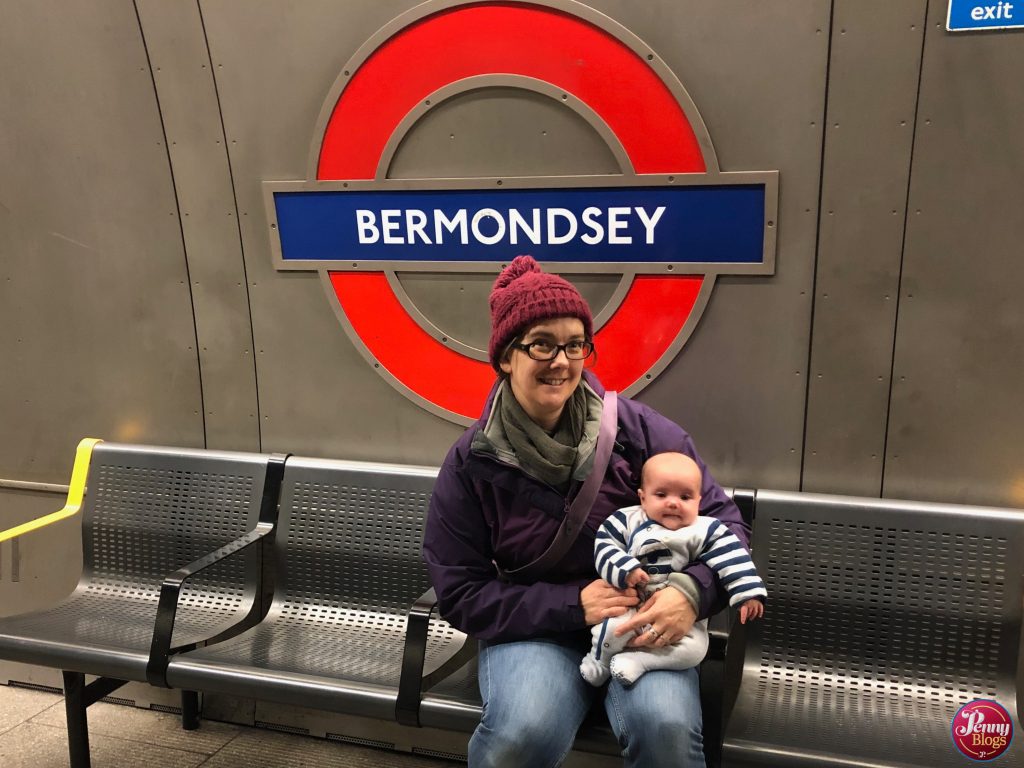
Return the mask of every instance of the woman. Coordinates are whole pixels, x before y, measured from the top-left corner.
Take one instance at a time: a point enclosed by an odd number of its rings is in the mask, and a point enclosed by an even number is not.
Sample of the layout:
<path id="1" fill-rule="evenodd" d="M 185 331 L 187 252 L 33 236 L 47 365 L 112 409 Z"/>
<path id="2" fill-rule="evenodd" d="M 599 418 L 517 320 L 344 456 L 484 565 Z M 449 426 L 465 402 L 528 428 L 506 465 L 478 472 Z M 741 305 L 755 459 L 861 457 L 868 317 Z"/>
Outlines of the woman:
<path id="1" fill-rule="evenodd" d="M 686 432 L 645 405 L 619 398 L 611 458 L 602 458 L 598 437 L 603 412 L 614 413 L 601 383 L 583 367 L 593 352 L 593 326 L 590 308 L 570 282 L 542 271 L 531 257 L 520 256 L 501 273 L 491 293 L 490 360 L 499 377 L 480 418 L 452 447 L 441 469 L 430 505 L 423 550 L 444 618 L 479 641 L 479 676 L 484 715 L 469 744 L 469 766 L 555 767 L 562 762 L 588 709 L 604 693 L 604 705 L 628 766 L 704 766 L 697 670 L 654 671 L 627 688 L 613 679 L 604 690 L 592 688 L 581 677 L 578 666 L 589 645 L 588 626 L 623 613 L 639 601 L 633 592 L 614 588 L 596 577 L 593 554 L 595 532 L 606 517 L 618 508 L 636 504 L 640 469 L 648 456 L 674 450 L 695 458 L 703 473 L 701 513 L 723 520 L 746 545 L 750 539 L 738 510 L 706 470 Z M 652 626 L 630 644 L 662 648 L 687 634 L 696 618 L 705 618 L 726 603 L 708 567 L 698 563 L 673 576 L 673 589 L 660 590 L 622 631 Z M 562 521 L 580 510 L 571 503 L 590 489 L 597 494 L 582 513 L 586 520 L 563 554 L 555 553 L 555 540 L 566 531 Z M 538 564 L 550 547 L 557 561 Z"/>

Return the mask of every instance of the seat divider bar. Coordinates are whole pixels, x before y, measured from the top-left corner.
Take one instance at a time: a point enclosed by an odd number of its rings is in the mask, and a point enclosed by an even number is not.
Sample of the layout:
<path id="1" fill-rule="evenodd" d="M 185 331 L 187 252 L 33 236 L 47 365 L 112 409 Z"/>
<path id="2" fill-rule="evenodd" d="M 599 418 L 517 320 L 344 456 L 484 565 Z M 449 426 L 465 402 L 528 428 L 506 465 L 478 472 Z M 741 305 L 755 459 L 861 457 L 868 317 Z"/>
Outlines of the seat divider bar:
<path id="1" fill-rule="evenodd" d="M 422 677 L 426 654 L 426 644 L 430 618 L 437 602 L 435 590 L 431 588 L 414 602 L 407 615 L 406 634 L 396 707 L 395 718 L 401 725 L 419 727 L 419 713 L 422 691 Z"/>

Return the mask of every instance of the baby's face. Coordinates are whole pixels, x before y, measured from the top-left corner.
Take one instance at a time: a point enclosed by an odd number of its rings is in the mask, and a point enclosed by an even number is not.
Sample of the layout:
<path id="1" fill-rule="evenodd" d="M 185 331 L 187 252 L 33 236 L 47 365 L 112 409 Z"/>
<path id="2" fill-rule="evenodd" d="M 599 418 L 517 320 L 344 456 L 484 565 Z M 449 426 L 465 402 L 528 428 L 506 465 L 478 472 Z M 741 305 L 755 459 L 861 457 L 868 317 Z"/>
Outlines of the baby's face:
<path id="1" fill-rule="evenodd" d="M 687 457 L 676 454 L 664 454 L 650 458 L 644 469 L 643 485 L 639 492 L 641 504 L 648 517 L 669 530 L 676 530 L 692 525 L 699 515 L 701 473 L 696 464 Z"/>

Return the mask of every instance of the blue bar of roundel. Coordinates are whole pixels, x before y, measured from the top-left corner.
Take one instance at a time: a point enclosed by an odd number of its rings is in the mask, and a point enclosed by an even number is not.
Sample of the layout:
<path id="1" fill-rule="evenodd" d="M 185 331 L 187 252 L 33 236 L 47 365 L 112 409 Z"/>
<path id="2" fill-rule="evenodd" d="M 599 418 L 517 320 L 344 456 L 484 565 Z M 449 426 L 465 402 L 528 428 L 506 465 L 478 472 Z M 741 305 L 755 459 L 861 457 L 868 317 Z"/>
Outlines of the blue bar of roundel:
<path id="1" fill-rule="evenodd" d="M 650 262 L 755 264 L 763 262 L 765 187 L 758 184 L 663 187 L 556 188 L 527 190 L 303 191 L 273 192 L 283 258 L 287 260 L 414 261 L 506 261 L 521 253 L 529 253 L 541 261 L 580 262 Z M 396 219 L 402 225 L 391 236 L 407 240 L 405 210 L 416 209 L 426 213 L 429 246 L 416 235 L 414 244 L 384 244 L 382 236 L 374 244 L 359 243 L 356 210 L 372 211 L 379 232 L 384 209 L 403 211 Z M 451 220 L 459 209 L 467 210 L 467 223 L 479 209 L 494 209 L 506 220 L 505 237 L 491 246 L 478 242 L 467 224 L 468 244 L 461 244 L 459 234 L 443 231 L 444 242 L 437 245 L 433 210 L 439 209 Z M 546 243 L 546 209 L 563 208 L 572 212 L 580 226 L 575 238 L 566 244 Z M 536 244 L 517 230 L 518 243 L 511 243 L 508 210 L 515 208 L 532 224 L 532 208 L 541 209 L 541 244 Z M 633 239 L 630 245 L 608 243 L 607 208 L 629 208 L 628 226 L 617 234 Z M 585 244 L 579 236 L 593 231 L 583 225 L 583 210 L 592 206 L 603 211 L 598 220 L 606 231 L 598 244 Z M 646 244 L 646 228 L 634 210 L 641 206 L 651 217 L 660 205 L 666 208 L 654 229 L 654 243 Z M 478 226 L 485 237 L 497 234 L 498 223 L 489 217 Z M 558 218 L 558 233 L 564 233 L 568 223 Z"/>

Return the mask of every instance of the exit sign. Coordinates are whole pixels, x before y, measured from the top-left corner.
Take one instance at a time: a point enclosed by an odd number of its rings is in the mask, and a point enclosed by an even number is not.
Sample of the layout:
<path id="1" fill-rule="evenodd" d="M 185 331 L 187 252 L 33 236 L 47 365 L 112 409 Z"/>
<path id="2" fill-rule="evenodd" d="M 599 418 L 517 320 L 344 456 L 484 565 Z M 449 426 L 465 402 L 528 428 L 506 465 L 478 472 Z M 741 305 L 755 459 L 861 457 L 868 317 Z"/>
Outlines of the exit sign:
<path id="1" fill-rule="evenodd" d="M 950 0 L 948 9 L 946 29 L 950 31 L 962 31 L 1024 28 L 1024 2 L 1012 2 L 1005 0 L 999 0 L 992 2 L 985 0 Z"/>

